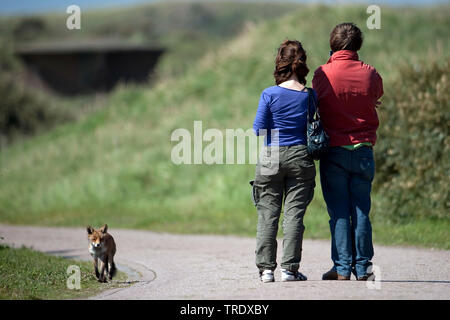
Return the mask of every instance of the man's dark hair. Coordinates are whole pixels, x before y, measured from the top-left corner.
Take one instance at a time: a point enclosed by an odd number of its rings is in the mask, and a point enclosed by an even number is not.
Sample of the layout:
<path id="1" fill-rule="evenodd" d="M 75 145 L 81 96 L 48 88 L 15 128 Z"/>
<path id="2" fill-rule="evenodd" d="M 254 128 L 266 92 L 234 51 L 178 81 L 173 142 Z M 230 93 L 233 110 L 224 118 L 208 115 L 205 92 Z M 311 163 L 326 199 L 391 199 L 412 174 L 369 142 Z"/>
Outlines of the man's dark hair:
<path id="1" fill-rule="evenodd" d="M 341 23 L 334 28 L 330 35 L 330 47 L 333 52 L 344 50 L 348 50 L 357 51 L 361 48 L 363 41 L 363 36 L 361 30 L 353 23 Z"/>

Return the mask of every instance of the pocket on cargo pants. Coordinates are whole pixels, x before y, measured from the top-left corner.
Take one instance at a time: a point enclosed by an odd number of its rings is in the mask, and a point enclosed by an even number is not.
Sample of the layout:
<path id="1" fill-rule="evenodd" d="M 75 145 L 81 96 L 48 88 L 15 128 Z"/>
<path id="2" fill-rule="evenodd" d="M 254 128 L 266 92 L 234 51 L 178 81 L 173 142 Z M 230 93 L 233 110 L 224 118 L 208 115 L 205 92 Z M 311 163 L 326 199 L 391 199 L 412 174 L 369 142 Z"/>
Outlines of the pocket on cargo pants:
<path id="1" fill-rule="evenodd" d="M 248 183 L 250 184 L 252 188 L 251 189 L 251 195 L 252 201 L 254 205 L 254 206 L 258 206 L 257 205 L 259 201 L 259 194 L 258 189 L 254 182 L 256 181 L 252 180 Z"/>

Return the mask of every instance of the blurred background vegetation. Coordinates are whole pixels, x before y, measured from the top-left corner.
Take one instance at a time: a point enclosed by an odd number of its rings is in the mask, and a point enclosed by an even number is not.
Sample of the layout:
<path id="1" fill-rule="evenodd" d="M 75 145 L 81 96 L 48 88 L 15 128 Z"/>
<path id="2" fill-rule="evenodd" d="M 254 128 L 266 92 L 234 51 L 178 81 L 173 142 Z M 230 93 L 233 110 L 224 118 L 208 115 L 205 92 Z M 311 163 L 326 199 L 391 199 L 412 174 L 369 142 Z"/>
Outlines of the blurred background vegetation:
<path id="1" fill-rule="evenodd" d="M 285 38 L 294 38 L 302 42 L 308 53 L 309 85 L 315 68 L 328 61 L 328 34 L 337 23 L 353 21 L 364 31 L 365 39 L 359 58 L 377 68 L 384 80 L 385 95 L 378 110 L 381 124 L 375 152 L 377 171 L 374 186 L 372 216 L 375 242 L 450 248 L 449 183 L 449 108 L 450 95 L 448 75 L 450 56 L 448 32 L 450 28 L 450 6 L 382 8 L 381 30 L 367 30 L 366 25 L 367 14 L 364 6 L 281 3 L 157 3 L 127 8 L 82 12 L 82 31 L 70 31 L 65 28 L 66 14 L 5 17 L 0 18 L 0 135 L 0 222 L 13 224 L 62 225 L 108 224 L 115 227 L 137 228 L 172 232 L 256 235 L 256 211 L 251 202 L 249 181 L 254 176 L 254 165 L 175 165 L 170 161 L 172 131 L 180 127 L 193 131 L 193 120 L 203 120 L 203 129 L 251 128 L 261 90 L 274 83 L 272 77 L 276 49 Z M 113 38 L 126 39 L 131 42 L 157 44 L 168 48 L 152 77 L 152 85 L 121 84 L 109 93 L 65 98 L 33 84 L 26 70 L 13 54 L 14 48 L 22 43 L 53 41 L 82 41 Z M 329 238 L 328 215 L 317 182 L 316 194 L 305 219 L 307 238 Z"/>

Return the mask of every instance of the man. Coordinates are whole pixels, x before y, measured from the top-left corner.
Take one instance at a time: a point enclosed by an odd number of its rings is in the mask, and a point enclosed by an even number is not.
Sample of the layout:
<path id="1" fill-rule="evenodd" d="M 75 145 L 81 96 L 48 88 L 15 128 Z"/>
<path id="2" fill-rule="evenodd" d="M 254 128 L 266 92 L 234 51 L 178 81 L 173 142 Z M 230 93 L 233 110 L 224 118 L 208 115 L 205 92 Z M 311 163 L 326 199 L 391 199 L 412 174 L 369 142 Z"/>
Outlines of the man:
<path id="1" fill-rule="evenodd" d="M 351 272 L 360 280 L 367 280 L 371 275 L 373 251 L 371 223 L 369 217 L 371 202 L 370 193 L 375 171 L 372 147 L 376 144 L 376 131 L 379 125 L 376 109 L 379 99 L 383 94 L 382 78 L 374 68 L 359 60 L 357 51 L 361 48 L 363 41 L 362 31 L 352 23 L 343 23 L 336 26 L 330 34 L 330 46 L 332 54 L 327 63 L 319 67 L 315 72 L 312 83 L 318 95 L 320 117 L 325 130 L 329 136 L 330 150 L 320 161 L 320 176 L 323 194 L 330 218 L 329 222 L 332 239 L 331 254 L 334 265 L 331 270 L 322 275 L 324 280 L 350 280 Z"/>

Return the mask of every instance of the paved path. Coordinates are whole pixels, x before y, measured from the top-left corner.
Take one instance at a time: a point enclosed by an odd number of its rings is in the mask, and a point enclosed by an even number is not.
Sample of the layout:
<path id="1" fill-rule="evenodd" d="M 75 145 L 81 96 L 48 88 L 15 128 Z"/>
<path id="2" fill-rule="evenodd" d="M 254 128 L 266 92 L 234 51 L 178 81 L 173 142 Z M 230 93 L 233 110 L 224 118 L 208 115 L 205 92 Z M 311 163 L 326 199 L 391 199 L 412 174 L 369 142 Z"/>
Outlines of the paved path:
<path id="1" fill-rule="evenodd" d="M 263 284 L 259 281 L 254 263 L 255 239 L 232 236 L 179 235 L 109 228 L 117 243 L 116 261 L 119 269 L 129 273 L 130 280 L 139 280 L 134 284 L 125 288 L 108 290 L 92 298 L 100 299 L 274 299 L 450 299 L 450 251 L 397 247 L 375 246 L 374 264 L 380 267 L 382 281 L 371 284 L 379 289 L 368 289 L 366 282 L 350 281 L 321 281 L 321 275 L 330 268 L 329 241 L 305 240 L 301 271 L 308 276 L 309 281 L 283 283 L 279 281 L 279 269 L 276 270 L 276 283 Z M 85 229 L 79 228 L 23 227 L 0 225 L 0 236 L 5 238 L 1 242 L 17 246 L 24 245 L 46 253 L 81 259 L 89 259 Z"/>

